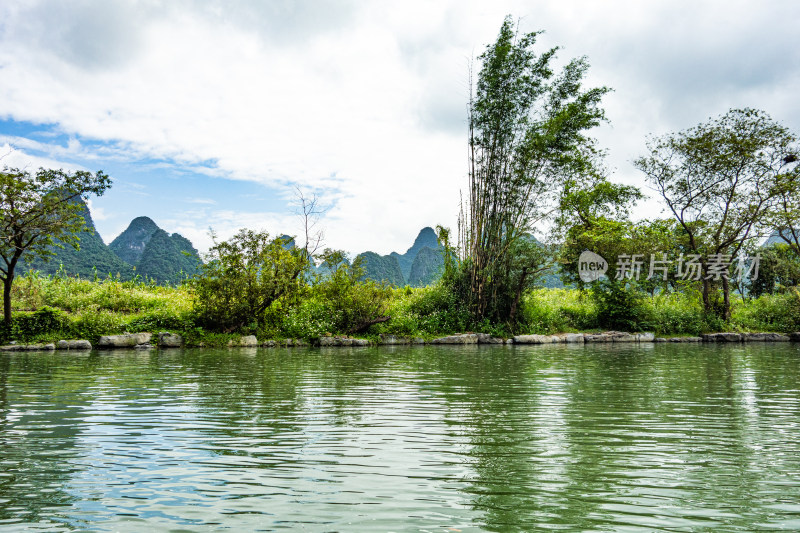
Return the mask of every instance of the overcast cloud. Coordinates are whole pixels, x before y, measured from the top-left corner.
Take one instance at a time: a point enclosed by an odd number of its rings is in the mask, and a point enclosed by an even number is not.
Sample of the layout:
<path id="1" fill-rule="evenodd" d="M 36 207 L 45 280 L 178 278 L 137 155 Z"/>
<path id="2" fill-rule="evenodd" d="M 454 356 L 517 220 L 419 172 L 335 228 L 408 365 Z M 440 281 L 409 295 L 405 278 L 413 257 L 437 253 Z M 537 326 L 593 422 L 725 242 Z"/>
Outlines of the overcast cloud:
<path id="1" fill-rule="evenodd" d="M 319 193 L 330 208 L 323 221 L 328 245 L 350 251 L 404 252 L 422 226 L 453 225 L 466 175 L 467 62 L 495 38 L 506 13 L 520 18 L 521 31 L 545 30 L 541 48 L 561 45 L 560 61 L 585 54 L 591 63 L 590 83 L 615 89 L 604 101 L 610 122 L 597 133 L 618 181 L 644 185 L 629 161 L 642 153 L 646 136 L 684 129 L 735 107 L 757 107 L 800 133 L 800 54 L 797 37 L 800 4 L 793 1 L 737 2 L 596 2 L 393 2 L 110 2 L 5 2 L 0 10 L 0 149 L 4 164 L 116 170 L 113 191 L 91 203 L 99 231 L 108 242 L 137 215 L 148 214 L 168 231 L 178 231 L 206 249 L 210 225 L 224 238 L 241 226 L 262 227 L 276 233 L 298 233 L 298 222 L 289 206 L 294 186 Z M 651 202 L 638 210 L 639 215 L 654 216 Z M 169 194 L 163 205 L 154 200 Z"/>

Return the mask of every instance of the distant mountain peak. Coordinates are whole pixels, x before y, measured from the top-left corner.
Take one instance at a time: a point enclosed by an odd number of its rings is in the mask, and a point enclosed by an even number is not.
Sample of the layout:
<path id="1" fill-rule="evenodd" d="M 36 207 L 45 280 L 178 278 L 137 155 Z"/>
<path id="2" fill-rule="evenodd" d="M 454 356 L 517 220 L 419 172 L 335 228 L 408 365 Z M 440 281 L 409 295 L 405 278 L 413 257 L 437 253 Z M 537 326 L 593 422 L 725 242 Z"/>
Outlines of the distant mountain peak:
<path id="1" fill-rule="evenodd" d="M 159 228 L 157 224 L 150 218 L 146 216 L 141 216 L 133 219 L 129 224 L 128 229 L 150 229 L 154 232 Z"/>
<path id="2" fill-rule="evenodd" d="M 160 229 L 156 223 L 150 218 L 145 216 L 134 218 L 125 230 L 109 244 L 109 248 L 121 259 L 127 263 L 135 266 L 139 261 L 143 253 L 146 246 L 154 234 Z"/>
<path id="3" fill-rule="evenodd" d="M 394 285 L 399 286 L 406 284 L 421 286 L 434 282 L 440 275 L 441 264 L 443 260 L 439 251 L 440 247 L 435 231 L 430 227 L 424 227 L 418 234 L 412 246 L 403 254 L 392 252 L 386 256 L 380 256 L 372 252 L 366 252 L 360 255 L 365 259 L 365 274 L 367 278 L 379 281 L 387 281 Z"/>
<path id="4" fill-rule="evenodd" d="M 416 255 L 417 251 L 424 247 L 428 247 L 436 250 L 439 247 L 437 235 L 431 227 L 424 227 L 417 236 L 411 248 L 407 250 L 406 255 L 412 254 Z"/>

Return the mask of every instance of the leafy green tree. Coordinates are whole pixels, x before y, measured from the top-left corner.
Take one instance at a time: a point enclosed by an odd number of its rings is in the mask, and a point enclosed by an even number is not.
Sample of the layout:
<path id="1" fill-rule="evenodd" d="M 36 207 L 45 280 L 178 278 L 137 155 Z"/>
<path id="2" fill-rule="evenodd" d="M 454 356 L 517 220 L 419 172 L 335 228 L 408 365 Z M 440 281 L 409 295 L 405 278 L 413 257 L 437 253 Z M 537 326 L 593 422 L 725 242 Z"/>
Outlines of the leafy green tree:
<path id="1" fill-rule="evenodd" d="M 538 55 L 534 50 L 538 33 L 517 34 L 511 17 L 506 17 L 496 42 L 490 45 L 479 58 L 481 63 L 474 94 L 469 102 L 469 191 L 459 224 L 463 272 L 466 279 L 470 307 L 477 322 L 488 320 L 499 323 L 508 321 L 519 284 L 509 278 L 514 258 L 511 252 L 514 244 L 525 235 L 533 233 L 533 225 L 545 215 L 557 182 L 566 174 L 588 165 L 594 153 L 593 142 L 586 133 L 605 118 L 599 103 L 607 88 L 584 89 L 581 84 L 589 66 L 585 58 L 572 59 L 558 75 L 551 64 L 557 52 L 555 47 Z"/>
<path id="2" fill-rule="evenodd" d="M 553 249 L 540 243 L 531 235 L 526 235 L 514 241 L 509 250 L 510 255 L 512 259 L 507 264 L 508 269 L 505 275 L 513 292 L 507 293 L 511 298 L 509 310 L 508 322 L 512 324 L 516 323 L 522 300 L 523 293 L 528 290 L 534 288 L 546 272 L 551 269 L 553 257 Z"/>
<path id="3" fill-rule="evenodd" d="M 626 253 L 631 255 L 640 254 L 648 266 L 647 271 L 643 269 L 638 284 L 641 289 L 655 295 L 657 291 L 664 292 L 675 290 L 681 282 L 675 275 L 675 262 L 681 253 L 686 253 L 685 240 L 685 235 L 674 219 L 645 219 L 635 223 L 631 229 L 631 245 Z"/>
<path id="4" fill-rule="evenodd" d="M 81 213 L 82 199 L 87 199 L 90 194 L 101 195 L 111 186 L 111 179 L 100 170 L 95 175 L 85 171 L 70 172 L 40 168 L 34 175 L 26 170 L 12 169 L 5 167 L 0 174 L 0 257 L 4 261 L 0 268 L 0 277 L 3 283 L 3 301 L 4 323 L 8 328 L 11 323 L 11 290 L 15 275 L 15 270 L 23 255 L 28 259 L 41 259 L 53 255 L 52 247 L 58 241 L 79 248 L 80 239 L 77 233 L 84 228 L 85 221 Z"/>
<path id="5" fill-rule="evenodd" d="M 305 249 L 287 246 L 287 238 L 271 238 L 267 232 L 242 229 L 228 241 L 216 242 L 209 252 L 206 264 L 201 266 L 201 271 L 193 283 L 196 296 L 196 310 L 201 326 L 226 333 L 255 331 L 264 324 L 267 311 L 276 301 L 293 299 L 304 286 L 303 275 L 308 266 L 308 256 Z"/>
<path id="6" fill-rule="evenodd" d="M 583 284 L 578 275 L 578 258 L 583 251 L 588 250 L 597 253 L 609 262 L 609 278 L 613 279 L 617 255 L 631 252 L 633 245 L 631 238 L 634 226 L 629 219 L 631 206 L 644 197 L 636 187 L 612 183 L 602 176 L 597 174 L 579 177 L 574 176 L 565 180 L 559 194 L 557 212 L 551 240 L 562 243 L 559 250 L 562 277 L 565 283 L 576 283 L 581 288 Z"/>
<path id="7" fill-rule="evenodd" d="M 770 231 L 771 213 L 779 207 L 781 196 L 797 181 L 798 171 L 796 160 L 797 138 L 761 110 L 747 109 L 731 109 L 725 115 L 681 132 L 652 139 L 648 142 L 649 154 L 636 160 L 635 165 L 658 191 L 684 232 L 689 253 L 699 255 L 702 266 L 702 289 L 704 308 L 726 320 L 730 318 L 730 281 L 728 276 L 713 275 L 708 269 L 711 258 L 734 260 L 747 245 Z M 722 284 L 723 302 L 717 307 L 714 296 L 717 284 Z"/>
<path id="8" fill-rule="evenodd" d="M 800 155 L 796 152 L 785 155 L 782 161 L 785 171 L 782 177 L 782 184 L 779 190 L 777 205 L 769 217 L 770 223 L 775 229 L 778 235 L 799 258 L 800 256 L 800 167 L 797 163 Z M 791 139 L 796 150 L 797 139 L 787 134 L 787 140 Z"/>
<path id="9" fill-rule="evenodd" d="M 794 287 L 800 284 L 800 258 L 789 244 L 777 243 L 759 250 L 760 258 L 759 270 L 757 278 L 749 281 L 749 292 L 751 296 L 757 297 L 763 294 L 771 294 L 784 291 L 790 287 Z"/>

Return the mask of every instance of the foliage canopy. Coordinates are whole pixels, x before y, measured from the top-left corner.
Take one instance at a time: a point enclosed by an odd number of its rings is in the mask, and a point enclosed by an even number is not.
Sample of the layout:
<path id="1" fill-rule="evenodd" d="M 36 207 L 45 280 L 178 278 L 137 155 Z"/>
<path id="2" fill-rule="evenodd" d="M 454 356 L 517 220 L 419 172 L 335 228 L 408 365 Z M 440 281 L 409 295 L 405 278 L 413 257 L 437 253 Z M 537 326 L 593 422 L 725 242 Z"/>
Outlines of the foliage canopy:
<path id="1" fill-rule="evenodd" d="M 557 52 L 556 47 L 538 54 L 534 49 L 539 32 L 518 35 L 511 17 L 506 17 L 495 42 L 480 56 L 481 68 L 469 107 L 469 186 L 466 204 L 459 221 L 460 243 L 470 309 L 476 321 L 489 320 L 498 323 L 513 321 L 514 303 L 527 276 L 513 273 L 520 263 L 514 261 L 513 247 L 523 236 L 532 232 L 533 224 L 545 216 L 552 207 L 553 193 L 564 176 L 591 169 L 596 153 L 593 140 L 586 133 L 605 119 L 600 100 L 609 90 L 605 87 L 584 89 L 582 84 L 589 65 L 585 58 L 572 59 L 557 75 L 551 64 Z M 528 265 L 536 270 L 539 265 Z"/>
<path id="2" fill-rule="evenodd" d="M 636 160 L 634 165 L 642 171 L 661 196 L 684 232 L 686 248 L 690 253 L 699 255 L 703 268 L 703 300 L 706 310 L 719 312 L 724 319 L 730 318 L 730 284 L 726 275 L 721 278 L 724 300 L 720 309 L 712 301 L 713 280 L 705 275 L 708 258 L 716 256 L 734 260 L 746 245 L 772 231 L 773 212 L 779 208 L 781 197 L 797 186 L 800 170 L 797 164 L 797 139 L 788 129 L 773 120 L 763 111 L 746 108 L 730 110 L 722 116 L 684 131 L 652 139 L 648 143 L 649 154 Z"/>
<path id="3" fill-rule="evenodd" d="M 41 168 L 33 174 L 26 170 L 6 168 L 0 172 L 0 256 L 3 262 L 0 266 L 0 278 L 3 282 L 4 322 L 8 326 L 11 321 L 11 290 L 15 275 L 15 270 L 23 254 L 32 259 L 45 258 L 53 254 L 52 247 L 58 241 L 71 245 L 77 249 L 81 240 L 77 234 L 83 227 L 85 222 L 81 212 L 82 203 L 77 200 L 87 199 L 90 194 L 101 195 L 111 186 L 111 179 L 100 170 L 95 175 L 85 171 L 70 172 Z"/>
<path id="4" fill-rule="evenodd" d="M 271 238 L 267 232 L 242 229 L 229 240 L 215 243 L 209 251 L 206 264 L 201 267 L 201 272 L 194 281 L 199 325 L 209 329 L 226 333 L 237 331 L 255 331 L 264 324 L 267 311 L 276 301 L 294 298 L 304 286 L 303 275 L 307 268 L 309 259 L 304 249 L 288 246 L 289 241 L 286 237 Z"/>

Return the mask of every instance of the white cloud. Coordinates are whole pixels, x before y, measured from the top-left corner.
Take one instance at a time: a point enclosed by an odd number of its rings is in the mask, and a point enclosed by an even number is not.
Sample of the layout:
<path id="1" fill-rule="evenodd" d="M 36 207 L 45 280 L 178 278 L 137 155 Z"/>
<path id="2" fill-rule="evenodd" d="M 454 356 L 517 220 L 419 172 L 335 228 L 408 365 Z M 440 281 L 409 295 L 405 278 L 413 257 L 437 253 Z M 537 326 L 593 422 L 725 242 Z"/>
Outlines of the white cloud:
<path id="1" fill-rule="evenodd" d="M 16 168 L 33 172 L 40 168 L 60 168 L 68 171 L 85 170 L 82 166 L 71 163 L 66 163 L 57 157 L 47 156 L 38 156 L 30 154 L 20 147 L 33 148 L 38 148 L 39 143 L 25 139 L 0 135 L 0 140 L 3 144 L 0 147 L 0 167 Z"/>
<path id="2" fill-rule="evenodd" d="M 545 29 L 542 45 L 564 45 L 559 58 L 589 55 L 591 82 L 616 89 L 605 101 L 612 124 L 598 133 L 620 181 L 642 184 L 629 161 L 642 152 L 645 135 L 685 128 L 734 106 L 762 107 L 795 128 L 800 124 L 797 102 L 800 58 L 795 37 L 800 8 L 795 2 L 562 2 L 451 2 L 356 3 L 348 2 L 175 2 L 164 5 L 123 2 L 7 2 L 0 9 L 0 116 L 44 125 L 53 124 L 72 139 L 64 146 L 5 136 L 0 141 L 57 160 L 162 160 L 219 178 L 252 181 L 289 190 L 294 182 L 321 191 L 333 205 L 324 222 L 330 245 L 355 251 L 369 248 L 382 253 L 405 249 L 423 225 L 455 224 L 459 189 L 465 184 L 467 63 L 495 38 L 504 14 L 520 15 L 522 31 Z M 172 216 L 189 238 L 204 242 L 202 225 L 217 221 L 221 234 L 246 224 L 289 224 L 290 214 L 217 211 L 205 213 L 214 220 L 202 221 L 190 213 Z M 203 191 L 189 191 L 186 195 L 204 199 Z"/>
<path id="3" fill-rule="evenodd" d="M 209 198 L 189 198 L 185 201 L 193 204 L 214 205 L 218 203 L 214 200 Z"/>
<path id="4" fill-rule="evenodd" d="M 95 205 L 93 199 L 87 199 L 86 203 L 93 221 L 95 222 L 99 221 L 108 220 L 109 216 L 104 209 Z"/>

